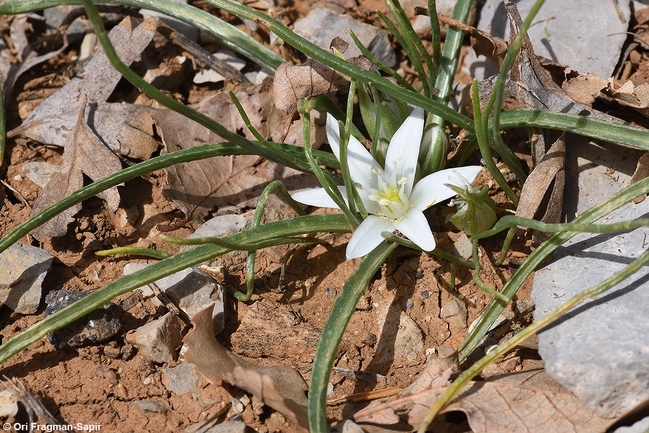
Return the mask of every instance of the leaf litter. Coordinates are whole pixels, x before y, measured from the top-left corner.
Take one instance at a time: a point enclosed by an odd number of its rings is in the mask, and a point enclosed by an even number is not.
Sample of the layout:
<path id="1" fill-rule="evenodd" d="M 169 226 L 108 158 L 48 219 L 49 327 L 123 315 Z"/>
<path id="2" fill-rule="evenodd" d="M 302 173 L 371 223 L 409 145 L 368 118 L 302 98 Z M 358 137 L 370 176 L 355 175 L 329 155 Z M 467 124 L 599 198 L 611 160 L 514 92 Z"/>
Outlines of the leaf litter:
<path id="1" fill-rule="evenodd" d="M 120 78 L 113 76 L 91 90 L 85 87 L 97 75 L 88 72 L 94 61 L 103 72 L 112 70 L 99 50 L 80 76 L 71 79 L 72 86 L 65 87 L 34 111 L 24 124 L 12 131 L 12 137 L 22 135 L 38 142 L 64 146 L 63 171 L 74 174 L 69 188 L 85 176 L 95 179 L 86 169 L 87 161 L 83 160 L 77 138 L 81 137 L 96 148 L 109 152 L 115 168 L 122 165 L 117 155 L 136 160 L 148 159 L 162 145 L 167 152 L 192 145 L 218 141 L 217 137 L 179 118 L 164 109 L 138 105 L 107 102 Z M 600 431 L 604 423 L 542 372 L 525 369 L 524 361 L 512 370 L 501 371 L 501 376 L 484 376 L 486 382 L 473 382 L 445 411 L 464 411 L 472 431 L 503 431 L 508 422 L 520 422 L 520 427 L 534 431 L 533 424 L 556 427 L 557 431 Z M 401 255 L 387 264 L 380 277 L 372 285 L 366 301 L 361 301 L 357 315 L 362 318 L 376 308 L 371 302 L 382 298 L 375 294 L 385 289 L 385 284 L 398 293 L 393 302 L 414 301 L 414 307 L 404 307 L 424 331 L 427 347 L 457 346 L 466 332 L 460 325 L 439 322 L 439 313 L 430 314 L 459 294 L 470 301 L 468 305 L 470 320 L 478 316 L 485 301 L 481 293 L 470 286 L 471 275 L 459 270 L 457 277 L 461 284 L 454 295 L 445 292 L 450 280 L 449 269 L 429 259 Z M 195 329 L 188 334 L 186 342 L 190 349 L 185 356 L 185 362 L 193 361 L 213 384 L 223 381 L 237 387 L 228 391 L 240 397 L 236 388 L 246 391 L 297 424 L 304 426 L 305 406 L 304 382 L 305 372 L 269 366 L 259 357 L 253 363 L 225 350 L 210 332 L 201 334 L 198 320 Z M 254 301 L 288 302 L 318 328 L 322 326 L 326 311 L 321 309 L 332 302 L 326 293 L 339 287 L 351 265 L 341 262 L 346 237 L 336 236 L 330 249 L 319 247 L 291 255 L 283 261 L 270 254 L 260 254 L 258 274 L 261 289 Z M 188 215 L 207 193 L 217 191 L 218 198 L 206 203 L 197 216 L 203 217 L 223 206 L 252 207 L 260 186 L 272 179 L 295 177 L 297 187 L 306 185 L 296 172 L 279 172 L 277 167 L 253 156 L 237 156 L 209 162 L 206 166 L 187 166 L 167 171 L 168 197 L 175 195 L 174 205 Z M 406 359 L 397 359 L 386 373 L 400 380 L 400 385 L 407 385 L 416 373 L 418 378 L 401 396 L 381 405 L 372 405 L 361 412 L 354 405 L 358 421 L 369 412 L 388 421 L 404 420 L 400 415 L 405 407 L 408 422 L 415 425 L 434 399 L 449 383 L 458 370 L 457 361 L 442 360 L 442 368 L 431 359 L 423 369 L 421 357 L 410 365 Z M 150 383 L 157 367 L 146 363 L 139 354 L 129 361 L 102 355 L 96 350 L 79 351 L 92 362 L 112 364 L 122 377 L 117 382 L 129 391 L 118 391 L 119 387 L 104 387 L 104 395 L 125 419 L 138 420 L 127 405 L 134 395 L 155 400 L 157 394 L 142 388 L 142 379 Z M 353 323 L 337 358 L 337 369 L 362 370 L 373 358 L 372 350 L 382 330 Z M 270 103 L 270 94 L 262 88 L 236 92 L 254 123 L 265 135 L 277 139 L 282 136 L 285 117 L 279 117 Z M 102 279 L 109 281 L 120 264 L 108 261 L 101 263 L 91 258 L 73 259 L 77 253 L 71 252 L 68 257 L 61 256 L 64 263 L 79 274 L 64 284 L 86 289 L 100 287 Z M 219 115 L 222 123 L 230 129 L 249 135 L 225 93 L 217 93 L 197 105 L 198 110 L 213 116 Z M 592 112 L 591 103 L 607 91 L 600 80 L 592 79 L 593 85 L 576 91 L 584 98 L 570 97 L 560 100 L 571 105 L 576 99 Z M 372 388 L 373 384 L 333 374 L 332 381 L 336 395 Z M 66 420 L 77 419 L 91 400 L 79 394 L 56 401 L 63 411 L 75 408 L 76 412 L 66 412 Z M 218 399 L 228 398 L 229 394 L 211 388 L 202 388 L 198 398 L 203 412 L 214 414 Z M 189 418 L 172 414 L 146 416 L 152 430 L 161 431 L 160 425 L 187 425 Z M 286 425 L 265 415 L 246 409 L 244 421 L 258 425 L 274 425 L 275 431 L 286 431 Z M 127 188 L 121 188 L 122 198 L 115 188 L 102 197 L 111 213 L 127 200 Z M 65 236 L 68 224 L 75 228 L 68 239 L 83 233 L 76 221 L 80 207 L 58 223 L 59 236 Z M 488 266 L 485 281 L 497 288 L 508 276 L 508 272 Z M 139 56 L 153 37 L 157 25 L 151 22 L 143 30 L 144 38 L 134 50 L 133 60 Z M 51 372 L 58 367 L 67 377 L 79 367 L 73 357 L 50 365 Z M 33 355 L 22 354 L 6 366 L 6 372 L 18 375 L 20 364 Z M 624 91 L 625 98 L 642 100 L 641 85 L 635 83 L 632 91 Z M 336 267 L 320 267 L 328 270 L 325 276 L 313 276 L 319 268 L 307 264 L 339 263 Z M 31 323 L 29 316 L 26 323 L 16 324 L 3 331 L 3 336 L 8 336 Z M 143 305 L 131 313 L 145 321 L 150 307 Z M 438 243 L 444 248 L 451 249 L 455 233 L 450 233 Z M 113 246 L 115 239 L 94 229 L 100 241 Z M 317 95 L 338 88 L 325 79 L 323 92 L 307 90 Z M 282 290 L 275 292 L 280 274 L 288 276 Z M 498 57 L 502 46 L 494 39 L 490 49 Z M 293 75 L 287 74 L 288 92 L 295 92 Z M 246 317 L 250 307 L 239 305 L 238 317 Z M 141 361 L 140 374 L 128 366 L 136 360 Z M 92 377 L 79 371 L 79 380 L 92 383 Z M 46 188 L 34 205 L 52 195 Z M 332 409 L 330 416 L 340 420 L 343 412 Z M 206 353 L 224 361 L 220 368 Z M 34 371 L 26 378 L 37 381 L 40 372 Z M 141 206 L 142 220 L 133 224 L 140 226 L 147 210 Z M 39 349 L 48 357 L 48 347 L 42 344 Z M 231 283 L 238 285 L 236 274 L 229 277 Z M 126 41 L 123 48 L 134 46 L 133 41 Z M 44 360 L 36 355 L 33 366 Z M 312 75 L 308 62 L 302 68 Z M 293 100 L 288 100 L 287 112 L 292 108 Z M 113 225 L 110 215 L 103 214 L 104 218 Z M 563 408 L 562 412 L 552 411 L 552 406 Z M 633 59 L 635 66 L 647 63 Z M 549 92 L 524 84 L 544 94 Z M 557 95 L 556 88 L 550 88 L 550 94 Z M 219 395 L 211 402 L 208 395 Z M 517 247 L 525 251 L 524 241 Z M 247 332 L 230 329 L 228 333 Z M 356 338 L 354 331 L 364 333 Z M 110 354 L 108 345 L 102 351 Z M 126 135 L 114 136 L 117 131 Z M 522 372 L 511 373 L 522 367 Z"/>

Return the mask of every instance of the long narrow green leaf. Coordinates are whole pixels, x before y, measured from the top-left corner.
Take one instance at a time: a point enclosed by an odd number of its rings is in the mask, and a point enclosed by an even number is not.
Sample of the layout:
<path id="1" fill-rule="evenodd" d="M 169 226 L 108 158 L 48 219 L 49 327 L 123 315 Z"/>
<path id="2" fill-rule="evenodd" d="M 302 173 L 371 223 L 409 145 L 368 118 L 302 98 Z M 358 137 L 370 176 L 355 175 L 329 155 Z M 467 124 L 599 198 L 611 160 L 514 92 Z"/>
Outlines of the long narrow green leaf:
<path id="1" fill-rule="evenodd" d="M 342 339 L 343 334 L 360 298 L 364 294 L 371 279 L 393 250 L 397 247 L 396 243 L 390 243 L 384 242 L 365 257 L 344 285 L 336 301 L 323 330 L 316 353 L 312 372 L 309 393 L 309 424 L 311 433 L 328 433 L 328 428 L 326 414 L 326 395 L 329 378 L 338 347 Z"/>
<path id="2" fill-rule="evenodd" d="M 376 88 L 394 97 L 421 107 L 430 112 L 438 115 L 470 132 L 474 131 L 472 120 L 441 103 L 429 99 L 415 92 L 405 90 L 386 79 L 368 71 L 362 69 L 344 60 L 300 37 L 278 21 L 258 11 L 232 0 L 204 0 L 208 3 L 238 16 L 255 21 L 266 26 L 279 37 L 287 43 L 306 55 L 315 59 L 365 84 L 372 82 Z"/>
<path id="3" fill-rule="evenodd" d="M 531 109 L 521 109 L 503 112 L 500 118 L 500 126 L 501 130 L 524 127 L 544 128 L 569 132 L 579 135 L 623 145 L 643 150 L 649 150 L 649 130 L 629 125 L 618 124 L 582 116 Z"/>
<path id="4" fill-rule="evenodd" d="M 105 0 L 94 2 L 98 4 L 112 4 L 129 6 L 153 10 L 178 19 L 212 35 L 231 49 L 243 55 L 258 64 L 271 70 L 275 70 L 284 60 L 266 47 L 235 27 L 204 11 L 195 7 L 175 1 L 145 0 Z M 70 5 L 81 4 L 81 0 L 9 0 L 0 4 L 0 14 L 16 14 L 36 11 L 65 4 Z"/>
<path id="5" fill-rule="evenodd" d="M 303 171 L 308 170 L 308 166 L 295 165 L 295 161 L 284 155 L 280 148 L 271 142 L 259 143 L 253 142 L 226 128 L 208 116 L 191 108 L 163 93 L 142 78 L 121 61 L 112 44 L 104 27 L 103 22 L 92 0 L 81 0 L 95 31 L 96 35 L 112 65 L 133 85 L 144 92 L 148 96 L 165 106 L 200 124 L 224 139 L 247 149 L 255 154 L 274 162 Z"/>
<path id="6" fill-rule="evenodd" d="M 542 243 L 523 263 L 502 288 L 501 293 L 511 300 L 525 280 L 556 248 L 578 234 L 578 232 L 564 232 L 555 234 Z M 603 217 L 642 194 L 649 193 L 649 177 L 625 188 L 606 201 L 586 211 L 576 218 L 572 223 L 583 224 L 590 224 Z M 468 335 L 458 349 L 461 360 L 465 359 L 479 344 L 481 340 L 507 304 L 507 302 L 495 299 L 487 308 L 483 314 L 479 323 Z M 490 233 L 475 235 L 472 239 L 477 241 Z"/>
<path id="7" fill-rule="evenodd" d="M 438 399 L 431 408 L 418 429 L 418 433 L 425 433 L 428 426 L 439 412 L 445 406 L 468 384 L 470 380 L 482 371 L 488 365 L 500 357 L 510 352 L 518 345 L 531 336 L 539 332 L 562 317 L 565 313 L 586 300 L 598 296 L 621 283 L 629 276 L 638 271 L 649 263 L 649 250 L 645 250 L 640 256 L 620 271 L 603 281 L 590 288 L 579 293 L 571 298 L 552 312 L 528 326 L 509 340 L 492 350 L 482 358 L 460 374 Z"/>
<path id="8" fill-rule="evenodd" d="M 451 95 L 455 76 L 460 56 L 460 50 L 463 44 L 464 32 L 452 26 L 449 26 L 442 53 L 436 79 L 435 86 L 439 93 L 433 98 L 445 104 L 448 103 Z M 459 0 L 456 5 L 453 14 L 453 19 L 466 23 L 474 0 Z M 435 13 L 435 11 L 431 12 L 429 10 L 429 14 Z"/>
<path id="9" fill-rule="evenodd" d="M 100 192 L 127 181 L 163 168 L 180 163 L 194 161 L 219 156 L 250 154 L 250 152 L 240 147 L 230 143 L 220 143 L 216 144 L 208 144 L 188 149 L 181 150 L 136 164 L 110 176 L 90 184 L 82 188 L 23 223 L 17 227 L 0 240 L 0 253 L 37 227 L 72 206 L 94 196 Z M 332 154 L 318 151 L 314 151 L 321 163 L 326 161 L 329 167 L 334 168 L 338 166 L 338 162 Z M 303 149 L 296 147 L 290 147 L 286 145 L 286 149 L 303 157 Z"/>
<path id="10" fill-rule="evenodd" d="M 4 362 L 12 356 L 44 337 L 50 332 L 65 326 L 93 311 L 118 296 L 177 272 L 224 254 L 233 250 L 211 245 L 202 245 L 161 261 L 133 274 L 121 278 L 88 295 L 84 298 L 56 313 L 42 320 L 6 342 L 0 346 L 0 363 Z M 300 216 L 294 218 L 266 224 L 255 228 L 226 237 L 227 241 L 246 244 L 257 242 L 265 242 L 278 237 L 286 237 L 309 233 L 322 232 L 344 232 L 349 231 L 349 227 L 343 215 Z"/>

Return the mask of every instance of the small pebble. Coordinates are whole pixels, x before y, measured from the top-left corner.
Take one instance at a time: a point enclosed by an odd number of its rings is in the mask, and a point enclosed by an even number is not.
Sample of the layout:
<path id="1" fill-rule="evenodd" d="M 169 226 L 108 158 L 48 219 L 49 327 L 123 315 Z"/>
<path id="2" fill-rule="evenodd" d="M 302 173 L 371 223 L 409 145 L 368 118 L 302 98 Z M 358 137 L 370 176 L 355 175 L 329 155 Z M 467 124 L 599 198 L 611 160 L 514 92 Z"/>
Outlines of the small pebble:
<path id="1" fill-rule="evenodd" d="M 108 307 L 101 307 L 69 325 L 48 334 L 48 340 L 59 349 L 66 346 L 75 347 L 103 342 L 113 337 L 121 331 L 122 326 L 119 318 L 122 309 L 113 303 L 109 303 Z M 73 290 L 59 290 L 50 292 L 45 299 L 47 305 L 44 316 L 47 317 L 81 299 L 86 296 L 88 292 Z"/>
<path id="2" fill-rule="evenodd" d="M 327 397 L 329 398 L 333 398 L 334 396 L 334 386 L 332 382 L 328 382 L 327 389 Z"/>
<path id="3" fill-rule="evenodd" d="M 325 289 L 325 294 L 330 298 L 334 298 L 335 296 L 335 289 L 330 287 L 329 287 Z"/>
<path id="4" fill-rule="evenodd" d="M 108 345 L 104 346 L 103 351 L 105 356 L 110 357 L 108 358 L 116 359 L 120 356 L 121 352 L 120 348 L 119 348 L 115 342 L 110 342 Z"/>
<path id="5" fill-rule="evenodd" d="M 427 290 L 423 290 L 425 291 L 420 292 L 421 297 L 425 299 L 429 298 L 430 296 L 430 292 Z"/>
<path id="6" fill-rule="evenodd" d="M 167 409 L 163 406 L 155 402 L 147 400 L 135 400 L 134 403 L 135 407 L 142 412 L 145 416 L 152 413 L 164 413 Z"/>
<path id="7" fill-rule="evenodd" d="M 232 409 L 235 413 L 236 414 L 240 414 L 244 411 L 245 407 L 244 405 L 239 399 L 233 398 L 232 401 Z"/>
<path id="8" fill-rule="evenodd" d="M 405 301 L 405 305 L 404 303 L 406 309 L 410 309 L 414 307 L 414 301 L 411 299 L 409 299 Z"/>

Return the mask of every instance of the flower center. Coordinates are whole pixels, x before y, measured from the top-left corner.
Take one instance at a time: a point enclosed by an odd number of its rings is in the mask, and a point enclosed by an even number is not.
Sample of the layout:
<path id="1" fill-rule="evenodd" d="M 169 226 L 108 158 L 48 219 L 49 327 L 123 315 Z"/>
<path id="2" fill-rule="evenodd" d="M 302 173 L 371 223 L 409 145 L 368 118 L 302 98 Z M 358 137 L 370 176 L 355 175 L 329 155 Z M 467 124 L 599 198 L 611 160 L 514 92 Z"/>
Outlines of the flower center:
<path id="1" fill-rule="evenodd" d="M 386 183 L 384 179 L 382 170 L 374 166 L 372 170 L 378 177 L 378 190 L 370 189 L 368 198 L 378 204 L 380 209 L 378 215 L 387 217 L 392 220 L 398 220 L 404 217 L 411 206 L 409 200 L 404 191 L 404 187 L 407 183 L 407 178 L 403 177 L 395 182 Z"/>

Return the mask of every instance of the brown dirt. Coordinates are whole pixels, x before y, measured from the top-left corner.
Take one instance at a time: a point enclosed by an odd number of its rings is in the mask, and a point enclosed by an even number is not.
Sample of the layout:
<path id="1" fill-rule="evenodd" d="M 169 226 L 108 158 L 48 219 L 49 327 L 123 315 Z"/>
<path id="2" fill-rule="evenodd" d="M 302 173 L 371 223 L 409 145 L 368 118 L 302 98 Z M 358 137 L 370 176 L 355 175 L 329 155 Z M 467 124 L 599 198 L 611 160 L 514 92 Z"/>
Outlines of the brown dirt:
<path id="1" fill-rule="evenodd" d="M 21 378 L 43 401 L 46 408 L 62 422 L 101 425 L 101 432 L 156 432 L 177 431 L 220 414 L 222 421 L 234 415 L 229 406 L 233 398 L 243 398 L 244 392 L 230 386 L 216 387 L 203 380 L 197 396 L 189 392 L 179 395 L 166 389 L 164 370 L 178 364 L 155 365 L 125 343 L 124 334 L 166 312 L 145 299 L 123 315 L 124 332 L 111 342 L 89 347 L 57 349 L 44 339 L 7 361 L 1 368 L 2 376 Z M 335 366 L 341 369 L 374 373 L 373 379 L 332 374 L 335 398 L 358 392 L 408 385 L 419 373 L 427 358 L 423 351 L 414 358 L 402 357 L 384 363 L 377 347 L 391 347 L 386 331 L 378 328 L 377 317 L 384 308 L 397 315 L 404 310 L 422 329 L 426 350 L 445 346 L 455 350 L 469 332 L 467 327 L 448 323 L 439 317 L 441 308 L 455 298 L 467 303 L 469 324 L 479 316 L 492 299 L 474 286 L 472 272 L 459 267 L 452 291 L 450 263 L 401 248 L 383 266 L 359 304 L 344 337 Z M 260 253 L 257 262 L 257 291 L 249 303 L 237 303 L 230 297 L 226 300 L 227 324 L 219 342 L 256 363 L 293 366 L 308 383 L 317 339 L 297 340 L 279 327 L 245 327 L 255 319 L 247 316 L 254 311 L 276 312 L 278 322 L 294 313 L 298 335 L 317 336 L 324 325 L 339 291 L 358 262 L 345 260 L 344 251 L 348 235 L 332 235 L 330 245 L 298 250 L 286 264 L 284 284 L 278 289 L 281 262 L 287 250 L 279 247 Z M 124 265 L 134 260 L 122 257 L 98 258 L 93 254 L 96 250 L 128 245 L 153 247 L 174 254 L 178 247 L 159 241 L 155 224 L 170 222 L 179 215 L 160 192 L 161 175 L 153 174 L 150 178 L 130 181 L 120 188 L 121 208 L 137 207 L 141 216 L 134 225 L 126 224 L 106 210 L 104 202 L 97 198 L 86 201 L 65 237 L 38 242 L 29 237 L 21 241 L 44 248 L 57 258 L 43 285 L 44 293 L 57 289 L 95 290 L 121 276 Z M 30 161 L 61 162 L 61 150 L 18 139 L 8 143 L 4 181 L 13 189 L 1 188 L 0 235 L 4 235 L 28 218 L 31 206 L 41 190 L 21 173 L 22 165 Z M 63 85 L 70 52 L 21 79 L 15 93 L 23 103 L 13 106 L 9 129 L 20 123 L 16 113 L 28 112 L 36 94 L 48 94 L 56 80 L 42 80 L 51 74 Z M 257 414 L 249 404 L 241 416 L 250 427 L 268 432 L 299 431 L 281 416 L 267 408 Z M 43 304 L 37 315 L 15 315 L 6 307 L 0 309 L 0 335 L 4 342 L 42 319 Z M 453 252 L 453 242 L 459 234 L 444 225 L 444 209 L 435 209 L 429 216 L 440 228 L 438 236 L 439 248 Z M 482 279 L 493 288 L 500 288 L 510 275 L 508 266 L 493 268 L 485 259 Z M 381 0 L 366 2 L 352 14 L 378 24 L 373 11 L 386 8 Z M 329 416 L 334 420 L 350 414 L 364 404 L 330 406 Z M 138 400 L 156 401 L 167 410 L 162 413 L 142 413 L 134 403 Z M 494 261 L 502 238 L 495 237 L 480 252 Z M 291 20 L 303 15 L 318 2 L 295 2 L 297 6 L 290 13 Z M 242 290 L 245 286 L 242 271 L 230 270 L 228 283 Z M 461 419 L 449 418 L 445 431 L 468 431 L 467 424 Z M 184 238 L 198 226 L 192 223 L 170 234 Z M 529 298 L 530 281 L 519 291 L 519 299 Z M 522 365 L 502 364 L 504 369 L 522 369 Z M 516 250 L 525 254 L 528 248 L 522 243 Z M 24 416 L 7 422 L 27 422 Z M 34 91 L 26 85 L 41 83 Z M 115 300 L 119 304 L 130 295 Z M 495 196 L 502 203 L 502 194 Z"/>

